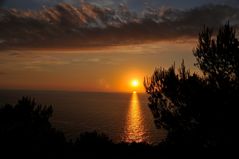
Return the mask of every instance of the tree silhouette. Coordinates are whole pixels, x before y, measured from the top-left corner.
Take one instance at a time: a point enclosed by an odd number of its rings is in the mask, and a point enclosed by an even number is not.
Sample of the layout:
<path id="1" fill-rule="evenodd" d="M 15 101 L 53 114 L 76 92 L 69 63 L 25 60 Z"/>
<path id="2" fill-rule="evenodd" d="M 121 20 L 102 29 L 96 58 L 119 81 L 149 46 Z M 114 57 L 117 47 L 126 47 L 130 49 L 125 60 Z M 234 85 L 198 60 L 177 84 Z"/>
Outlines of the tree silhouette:
<path id="1" fill-rule="evenodd" d="M 239 49 L 238 41 L 235 35 L 235 31 L 228 23 L 219 29 L 216 39 L 213 39 L 212 30 L 206 27 L 199 33 L 198 44 L 196 48 L 193 52 L 197 60 L 197 65 L 203 72 L 205 76 L 201 77 L 195 74 L 190 74 L 190 71 L 186 69 L 183 61 L 178 71 L 175 71 L 175 64 L 166 70 L 162 68 L 157 68 L 151 77 L 145 78 L 144 85 L 149 96 L 149 106 L 155 119 L 155 123 L 157 127 L 162 127 L 169 131 L 165 143 L 175 145 L 179 148 L 185 147 L 190 148 L 199 148 L 203 149 L 208 148 L 215 148 L 229 146 L 233 146 L 233 140 L 236 136 L 235 130 L 237 125 L 236 108 L 239 103 L 238 79 L 239 63 Z"/>
<path id="2" fill-rule="evenodd" d="M 190 142 L 196 142 L 197 137 L 193 140 L 188 138 L 190 133 L 197 130 L 199 126 L 198 124 L 199 116 L 200 112 L 199 111 L 201 102 L 197 99 L 205 94 L 201 94 L 202 90 L 203 81 L 196 74 L 190 75 L 190 71 L 186 69 L 183 61 L 180 68 L 177 73 L 175 70 L 175 65 L 172 66 L 167 70 L 160 68 L 155 70 L 154 74 L 149 78 L 145 78 L 144 83 L 146 90 L 149 95 L 149 106 L 152 112 L 155 119 L 155 123 L 158 128 L 164 128 L 168 130 L 168 135 L 167 142 L 176 142 L 176 140 L 181 140 L 186 144 L 190 144 Z M 202 141 L 197 141 L 198 142 Z"/>
<path id="3" fill-rule="evenodd" d="M 193 52 L 197 60 L 196 64 L 210 80 L 212 82 L 217 85 L 217 87 L 227 86 L 229 83 L 228 81 L 238 81 L 239 75 L 239 42 L 236 37 L 236 33 L 234 28 L 230 26 L 228 21 L 228 23 L 220 28 L 217 34 L 216 39 L 213 36 L 213 29 L 205 27 L 201 33 L 199 33 L 198 45 Z"/>
<path id="4" fill-rule="evenodd" d="M 53 154 L 61 156 L 63 152 L 64 145 L 66 140 L 63 134 L 52 127 L 49 119 L 52 115 L 53 110 L 51 106 L 47 106 L 37 105 L 34 99 L 28 97 L 24 97 L 14 106 L 6 105 L 0 109 L 0 147 L 3 148 L 3 152 L 7 153 L 9 155 L 16 155 L 14 152 L 21 154 L 26 157 L 28 157 L 34 154 L 34 158 L 41 157 L 50 157 L 44 155 L 49 155 L 52 157 Z M 53 153 L 58 151 L 62 153 Z M 10 156 L 7 157 L 11 158 Z"/>

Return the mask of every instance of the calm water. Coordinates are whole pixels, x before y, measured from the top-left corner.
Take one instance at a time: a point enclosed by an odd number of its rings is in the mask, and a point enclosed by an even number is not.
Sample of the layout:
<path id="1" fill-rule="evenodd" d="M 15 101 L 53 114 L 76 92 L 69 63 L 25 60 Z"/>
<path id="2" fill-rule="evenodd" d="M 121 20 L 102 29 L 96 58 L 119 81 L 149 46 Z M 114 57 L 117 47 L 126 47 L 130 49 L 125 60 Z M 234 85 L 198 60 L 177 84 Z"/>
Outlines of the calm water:
<path id="1" fill-rule="evenodd" d="M 155 127 L 151 113 L 147 105 L 147 94 L 131 93 L 90 93 L 74 92 L 52 91 L 0 91 L 0 104 L 6 103 L 15 104 L 17 100 L 24 96 L 31 96 L 35 98 L 37 102 L 42 104 L 53 105 L 54 113 L 51 120 L 54 126 L 64 132 L 68 138 L 76 138 L 81 132 L 97 130 L 97 131 L 105 133 L 116 142 L 122 141 L 133 142 L 133 141 L 138 142 L 144 141 L 150 143 L 156 143 L 165 137 L 165 131 L 157 129 Z"/>

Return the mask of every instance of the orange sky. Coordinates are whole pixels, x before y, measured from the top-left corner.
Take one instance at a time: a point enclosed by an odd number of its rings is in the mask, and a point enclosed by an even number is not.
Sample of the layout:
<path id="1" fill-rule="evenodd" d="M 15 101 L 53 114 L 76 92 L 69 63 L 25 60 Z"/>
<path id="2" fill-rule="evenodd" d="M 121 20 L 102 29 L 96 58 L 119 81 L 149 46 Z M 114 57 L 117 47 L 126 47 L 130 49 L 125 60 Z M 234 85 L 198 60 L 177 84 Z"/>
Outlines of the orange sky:
<path id="1" fill-rule="evenodd" d="M 144 92 L 143 81 L 144 77 L 153 73 L 155 67 L 169 67 L 175 61 L 178 67 L 182 59 L 184 59 L 187 66 L 194 70 L 196 69 L 193 65 L 195 59 L 192 54 L 192 50 L 195 45 L 194 43 L 179 42 L 175 42 L 160 42 L 147 44 L 124 46 L 120 46 L 108 48 L 81 50 L 58 50 L 52 51 L 43 50 L 7 51 L 0 51 L 0 89 L 33 89 L 62 90 L 85 91 L 119 92 L 131 92 L 135 90 L 139 92 Z M 137 79 L 139 81 L 139 85 L 137 88 L 133 88 L 131 83 L 133 79 Z"/>

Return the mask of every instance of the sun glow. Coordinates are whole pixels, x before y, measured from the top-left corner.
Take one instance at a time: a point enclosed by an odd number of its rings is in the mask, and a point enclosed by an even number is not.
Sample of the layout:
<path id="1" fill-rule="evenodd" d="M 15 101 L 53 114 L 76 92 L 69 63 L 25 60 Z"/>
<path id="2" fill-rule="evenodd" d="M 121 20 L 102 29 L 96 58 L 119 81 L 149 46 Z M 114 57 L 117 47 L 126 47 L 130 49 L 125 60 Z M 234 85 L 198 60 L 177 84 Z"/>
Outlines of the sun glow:
<path id="1" fill-rule="evenodd" d="M 132 85 L 134 87 L 138 87 L 139 85 L 139 84 L 138 80 L 132 80 L 131 86 Z"/>

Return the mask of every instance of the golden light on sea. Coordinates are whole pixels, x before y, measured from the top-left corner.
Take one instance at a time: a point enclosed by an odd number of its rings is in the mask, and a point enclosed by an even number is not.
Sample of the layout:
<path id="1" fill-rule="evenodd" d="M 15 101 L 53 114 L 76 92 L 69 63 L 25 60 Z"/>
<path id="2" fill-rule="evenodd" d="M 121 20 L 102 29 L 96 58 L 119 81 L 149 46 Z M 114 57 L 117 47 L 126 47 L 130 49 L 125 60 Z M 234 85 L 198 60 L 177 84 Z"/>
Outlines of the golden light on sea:
<path id="1" fill-rule="evenodd" d="M 135 92 L 133 92 L 130 102 L 127 117 L 125 127 L 125 132 L 123 137 L 123 141 L 130 142 L 142 142 L 144 141 L 145 129 L 143 124 L 141 111 L 140 104 L 138 97 L 138 94 Z"/>

